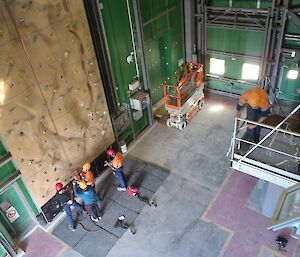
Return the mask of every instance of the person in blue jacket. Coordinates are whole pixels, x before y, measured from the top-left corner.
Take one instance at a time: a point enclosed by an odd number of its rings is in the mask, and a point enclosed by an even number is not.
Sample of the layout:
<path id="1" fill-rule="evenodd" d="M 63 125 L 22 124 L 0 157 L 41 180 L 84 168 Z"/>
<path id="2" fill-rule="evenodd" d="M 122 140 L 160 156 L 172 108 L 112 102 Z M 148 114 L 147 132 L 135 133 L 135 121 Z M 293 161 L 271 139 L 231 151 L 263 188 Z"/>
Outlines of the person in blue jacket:
<path id="1" fill-rule="evenodd" d="M 73 187 L 74 193 L 76 197 L 80 197 L 83 201 L 86 207 L 92 221 L 97 222 L 101 219 L 101 213 L 97 203 L 97 197 L 95 192 L 93 188 L 88 186 L 87 185 L 84 181 L 74 181 L 73 183 Z"/>

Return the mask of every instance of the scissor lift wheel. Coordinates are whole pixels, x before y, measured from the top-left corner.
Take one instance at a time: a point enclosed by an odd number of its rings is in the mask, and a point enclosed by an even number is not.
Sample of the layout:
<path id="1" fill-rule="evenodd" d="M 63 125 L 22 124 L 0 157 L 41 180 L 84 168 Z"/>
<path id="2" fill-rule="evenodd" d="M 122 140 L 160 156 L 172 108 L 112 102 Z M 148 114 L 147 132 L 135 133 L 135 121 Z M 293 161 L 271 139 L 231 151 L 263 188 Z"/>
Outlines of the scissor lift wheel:
<path id="1" fill-rule="evenodd" d="M 198 103 L 198 109 L 201 110 L 204 106 L 204 100 L 200 100 Z"/>

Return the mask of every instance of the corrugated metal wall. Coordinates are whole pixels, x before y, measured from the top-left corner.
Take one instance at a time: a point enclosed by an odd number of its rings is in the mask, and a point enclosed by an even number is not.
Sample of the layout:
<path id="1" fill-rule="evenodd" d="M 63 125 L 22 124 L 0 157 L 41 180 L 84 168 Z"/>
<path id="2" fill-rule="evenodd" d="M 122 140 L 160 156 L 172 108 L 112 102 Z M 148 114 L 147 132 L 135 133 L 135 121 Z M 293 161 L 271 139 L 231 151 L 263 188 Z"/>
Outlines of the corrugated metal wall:
<path id="1" fill-rule="evenodd" d="M 218 51 L 230 53 L 235 53 L 262 58 L 263 54 L 266 33 L 263 31 L 250 31 L 221 28 L 208 28 L 207 33 L 207 50 Z M 286 100 L 299 102 L 299 96 L 296 92 L 297 87 L 300 85 L 300 73 L 297 79 L 292 80 L 287 78 L 288 70 L 293 69 L 299 70 L 298 64 L 299 56 L 295 58 L 284 57 L 279 64 L 279 69 L 281 69 L 279 81 L 279 89 L 277 93 L 278 98 Z M 258 64 L 262 67 L 260 60 L 246 58 L 226 57 L 216 54 L 209 54 L 207 57 L 208 64 L 211 57 L 217 58 L 225 60 L 225 72 L 224 77 L 232 79 L 241 79 L 242 66 L 244 62 Z M 267 0 L 261 1 L 251 0 L 247 1 L 235 0 L 230 1 L 226 0 L 212 0 L 208 2 L 208 6 L 219 7 L 224 7 L 262 9 L 266 9 L 271 8 L 272 0 Z M 230 93 L 241 94 L 243 91 L 259 82 L 260 81 L 249 81 L 249 84 L 233 83 L 214 80 L 208 78 L 208 84 L 209 88 Z M 295 25 L 289 15 L 288 16 L 286 26 L 285 35 L 289 33 L 296 35 L 300 35 L 300 28 Z M 283 43 L 283 47 L 299 49 L 300 41 L 296 39 L 292 40 L 287 40 L 285 39 Z M 300 0 L 292 0 L 289 4 L 289 10 L 300 5 Z M 207 71 L 209 74 L 209 67 L 207 67 Z"/>
<path id="2" fill-rule="evenodd" d="M 147 1 L 140 1 L 140 8 L 144 38 L 145 56 L 148 74 L 149 74 L 150 92 L 153 106 L 163 97 L 162 82 L 177 69 L 178 63 L 184 59 L 184 25 L 183 0 L 170 0 L 160 1 L 151 0 Z M 133 50 L 133 42 L 136 46 L 138 51 L 136 33 L 134 33 L 134 42 L 131 37 L 130 20 L 133 24 L 133 30 L 135 26 L 134 14 L 131 0 L 127 1 L 123 0 L 102 0 L 101 14 L 102 16 L 110 54 L 112 66 L 118 94 L 120 105 L 129 105 L 129 95 L 128 84 L 139 74 L 140 80 L 142 80 L 140 61 L 138 58 L 138 63 L 139 67 L 137 72 L 134 62 L 129 64 L 127 63 L 126 59 Z M 144 109 L 144 116 L 138 120 L 131 119 L 134 133 L 141 131 L 148 123 L 148 119 L 146 111 Z M 127 134 L 120 137 L 127 138 L 132 137 L 132 130 L 128 129 Z M 134 110 L 130 110 L 132 115 Z"/>

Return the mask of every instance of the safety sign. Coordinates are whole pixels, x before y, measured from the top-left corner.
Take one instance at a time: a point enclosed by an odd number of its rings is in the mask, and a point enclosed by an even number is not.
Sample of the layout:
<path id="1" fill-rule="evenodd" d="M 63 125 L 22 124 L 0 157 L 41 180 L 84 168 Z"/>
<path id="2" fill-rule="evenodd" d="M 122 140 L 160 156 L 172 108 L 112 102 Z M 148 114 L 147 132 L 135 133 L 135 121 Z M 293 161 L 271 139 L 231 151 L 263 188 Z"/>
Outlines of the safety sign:
<path id="1" fill-rule="evenodd" d="M 14 206 L 11 206 L 10 208 L 6 210 L 6 216 L 11 223 L 15 221 L 17 218 L 18 220 L 19 215 L 17 211 Z"/>

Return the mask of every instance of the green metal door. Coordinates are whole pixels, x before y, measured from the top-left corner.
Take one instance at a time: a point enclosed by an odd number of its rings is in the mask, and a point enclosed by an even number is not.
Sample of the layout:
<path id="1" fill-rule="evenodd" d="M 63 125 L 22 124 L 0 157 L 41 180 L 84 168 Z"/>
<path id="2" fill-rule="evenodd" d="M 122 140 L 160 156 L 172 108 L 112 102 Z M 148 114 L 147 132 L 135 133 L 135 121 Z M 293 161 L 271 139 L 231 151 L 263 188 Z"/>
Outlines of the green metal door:
<path id="1" fill-rule="evenodd" d="M 33 225 L 33 220 L 29 213 L 28 209 L 22 200 L 23 196 L 21 195 L 22 193 L 17 183 L 15 182 L 2 192 L 0 194 L 0 205 L 4 203 L 11 205 L 16 211 L 18 216 L 14 221 L 10 221 L 5 210 L 1 209 L 0 212 L 0 221 L 3 226 L 12 238 L 18 237 Z"/>

